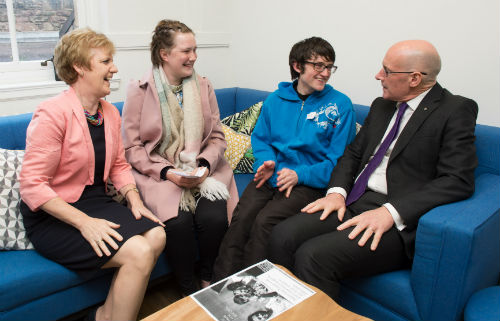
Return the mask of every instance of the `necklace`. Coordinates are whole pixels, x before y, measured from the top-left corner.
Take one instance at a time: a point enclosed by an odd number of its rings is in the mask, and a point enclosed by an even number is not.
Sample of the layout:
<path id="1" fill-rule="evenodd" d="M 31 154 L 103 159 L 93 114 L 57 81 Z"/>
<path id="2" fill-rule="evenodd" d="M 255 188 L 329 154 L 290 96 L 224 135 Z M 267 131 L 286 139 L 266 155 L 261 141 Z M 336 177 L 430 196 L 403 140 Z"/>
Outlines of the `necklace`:
<path id="1" fill-rule="evenodd" d="M 94 126 L 98 126 L 102 125 L 104 118 L 103 116 L 101 103 L 99 101 L 98 106 L 97 112 L 95 115 L 91 115 L 85 108 L 85 105 L 84 108 L 84 113 L 89 123 Z"/>

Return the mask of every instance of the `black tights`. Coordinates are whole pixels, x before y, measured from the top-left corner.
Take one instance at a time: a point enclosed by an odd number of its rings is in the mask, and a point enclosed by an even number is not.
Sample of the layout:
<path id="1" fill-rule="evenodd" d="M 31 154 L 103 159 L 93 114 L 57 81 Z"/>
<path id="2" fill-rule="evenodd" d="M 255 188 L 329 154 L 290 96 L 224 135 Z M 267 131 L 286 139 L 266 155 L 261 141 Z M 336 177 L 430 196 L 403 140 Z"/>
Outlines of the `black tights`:
<path id="1" fill-rule="evenodd" d="M 194 275 L 195 263 L 198 253 L 200 260 L 200 278 L 207 281 L 211 280 L 213 264 L 218 252 L 219 246 L 228 226 L 226 201 L 221 200 L 213 202 L 204 198 L 200 198 L 196 208 L 195 213 L 186 212 L 179 209 L 178 216 L 165 222 L 165 228 L 167 239 L 165 250 L 169 264 L 172 268 L 177 281 L 181 288 L 183 294 L 188 295 L 199 289 Z"/>

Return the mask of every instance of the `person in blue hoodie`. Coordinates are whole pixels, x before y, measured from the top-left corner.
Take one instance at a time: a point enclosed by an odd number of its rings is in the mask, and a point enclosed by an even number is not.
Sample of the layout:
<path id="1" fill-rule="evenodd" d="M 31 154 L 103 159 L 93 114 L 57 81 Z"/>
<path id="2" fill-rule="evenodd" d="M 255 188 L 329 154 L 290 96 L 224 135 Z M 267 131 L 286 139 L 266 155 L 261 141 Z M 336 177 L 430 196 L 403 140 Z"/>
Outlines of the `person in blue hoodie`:
<path id="1" fill-rule="evenodd" d="M 293 82 L 281 82 L 276 90 L 265 101 L 251 137 L 251 141 L 255 160 L 254 166 L 255 178 L 246 188 L 233 214 L 233 218 L 221 244 L 214 267 L 212 282 L 217 281 L 266 258 L 269 237 L 273 227 L 283 220 L 299 212 L 304 206 L 324 195 L 333 169 L 345 148 L 354 138 L 356 129 L 354 113 L 351 100 L 344 94 L 336 90 L 327 83 L 331 76 L 336 70 L 334 48 L 325 40 L 318 37 L 312 37 L 296 43 L 292 48 L 289 57 L 290 70 Z"/>

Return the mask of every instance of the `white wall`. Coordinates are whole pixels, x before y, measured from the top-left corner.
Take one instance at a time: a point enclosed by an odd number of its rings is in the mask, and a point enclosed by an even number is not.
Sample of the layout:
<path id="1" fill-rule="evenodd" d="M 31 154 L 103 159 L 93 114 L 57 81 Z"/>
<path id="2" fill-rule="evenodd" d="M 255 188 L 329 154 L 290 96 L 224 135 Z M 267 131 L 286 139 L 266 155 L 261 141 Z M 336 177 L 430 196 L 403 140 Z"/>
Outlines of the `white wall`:
<path id="1" fill-rule="evenodd" d="M 208 76 L 212 81 L 215 87 L 219 88 L 231 86 L 233 82 L 230 71 L 230 65 L 224 62 L 231 60 L 230 51 L 231 29 L 226 20 L 232 10 L 228 5 L 232 2 L 219 0 L 156 1 L 118 0 L 109 0 L 108 5 L 108 23 L 106 32 L 117 46 L 117 52 L 115 58 L 122 84 L 119 90 L 113 92 L 109 97 L 110 101 L 125 100 L 127 84 L 133 79 L 141 79 L 151 65 L 149 47 L 152 33 L 158 21 L 165 18 L 179 20 L 185 23 L 195 32 L 198 46 L 198 60 L 195 66 L 199 74 Z"/>
<path id="2" fill-rule="evenodd" d="M 288 54 L 291 47 L 297 41 L 314 35 L 323 37 L 333 45 L 337 55 L 336 64 L 340 67 L 330 81 L 333 86 L 347 94 L 356 103 L 369 105 L 375 97 L 381 95 L 380 83 L 373 78 L 381 66 L 381 62 L 388 47 L 398 41 L 406 39 L 425 39 L 431 41 L 440 53 L 444 65 L 437 80 L 451 92 L 472 98 L 479 103 L 479 123 L 500 126 L 500 8 L 498 0 L 469 1 L 459 0 L 452 1 L 438 0 L 405 1 L 399 0 L 357 0 L 353 1 L 323 0 L 308 2 L 298 0 L 280 1 L 255 0 L 251 1 L 236 1 L 232 19 L 233 42 L 231 48 L 234 85 L 269 90 L 275 90 L 277 82 L 289 79 Z"/>
<path id="3" fill-rule="evenodd" d="M 199 73 L 208 77 L 216 88 L 239 86 L 273 91 L 279 81 L 289 81 L 288 53 L 295 42 L 310 36 L 321 36 L 330 42 L 336 50 L 338 70 L 329 81 L 333 86 L 350 96 L 354 103 L 369 105 L 373 99 L 381 94 L 380 84 L 374 78 L 388 47 L 398 41 L 406 39 L 427 39 L 436 46 L 442 57 L 443 67 L 438 81 L 453 93 L 469 97 L 478 102 L 480 109 L 478 123 L 500 126 L 500 5 L 498 0 L 423 0 L 417 1 L 395 0 L 358 0 L 352 1 L 330 0 L 305 1 L 297 0 L 190 0 L 177 1 L 167 0 L 107 0 L 102 6 L 106 21 L 97 23 L 97 28 L 109 35 L 118 47 L 115 59 L 119 69 L 120 85 L 108 98 L 111 102 L 125 100 L 126 86 L 130 79 L 139 79 L 150 66 L 149 45 L 152 30 L 160 19 L 167 18 L 182 20 L 196 32 L 199 48 L 196 68 Z M 34 109 L 38 99 L 11 102 L 15 109 L 24 112 Z M 0 114 L 4 114 L 11 106 L 1 103 Z"/>

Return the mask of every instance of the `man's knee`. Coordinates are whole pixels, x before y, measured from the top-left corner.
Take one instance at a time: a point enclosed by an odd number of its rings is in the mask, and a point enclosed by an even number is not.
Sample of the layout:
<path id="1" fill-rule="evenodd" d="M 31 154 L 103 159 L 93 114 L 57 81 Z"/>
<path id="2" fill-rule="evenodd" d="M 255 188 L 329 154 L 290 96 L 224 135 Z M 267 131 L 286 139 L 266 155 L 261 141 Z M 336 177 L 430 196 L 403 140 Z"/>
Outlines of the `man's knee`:
<path id="1" fill-rule="evenodd" d="M 334 262 L 335 250 L 334 248 L 320 246 L 322 245 L 316 243 L 318 242 L 310 241 L 304 243 L 296 250 L 295 255 L 295 261 L 294 268 L 296 272 L 302 275 L 306 275 L 312 273 L 318 273 L 321 268 L 328 265 L 333 268 L 329 263 Z"/>
<path id="2" fill-rule="evenodd" d="M 269 240 L 268 255 L 270 260 L 276 264 L 280 264 L 288 268 L 292 268 L 293 262 L 294 253 L 296 248 L 296 241 L 294 235 L 291 231 L 289 224 L 285 221 L 275 226 L 272 230 Z"/>
<path id="3" fill-rule="evenodd" d="M 286 229 L 283 225 L 283 223 L 282 223 L 275 225 L 271 232 L 269 240 L 270 250 L 273 252 L 278 252 L 285 248 L 286 241 L 285 243 L 285 241 L 290 235 L 286 233 Z"/>
<path id="4" fill-rule="evenodd" d="M 299 268 L 301 269 L 312 266 L 312 262 L 316 262 L 317 260 L 318 253 L 319 249 L 311 245 L 310 242 L 307 242 L 303 244 L 296 250 L 295 261 L 295 265 L 296 269 Z"/>
<path id="5" fill-rule="evenodd" d="M 255 218 L 252 229 L 257 233 L 262 232 L 269 234 L 270 234 L 273 227 L 274 226 L 273 221 L 269 216 L 267 212 L 261 210 Z"/>

